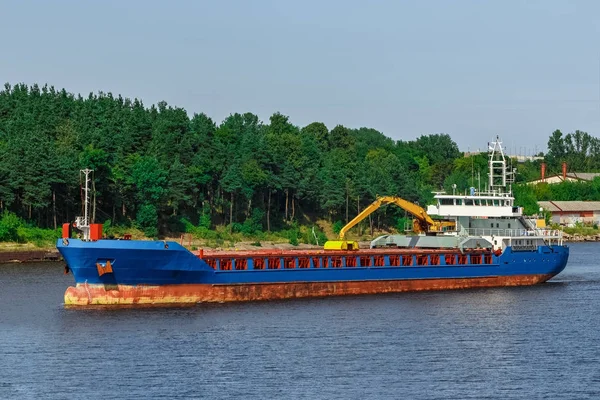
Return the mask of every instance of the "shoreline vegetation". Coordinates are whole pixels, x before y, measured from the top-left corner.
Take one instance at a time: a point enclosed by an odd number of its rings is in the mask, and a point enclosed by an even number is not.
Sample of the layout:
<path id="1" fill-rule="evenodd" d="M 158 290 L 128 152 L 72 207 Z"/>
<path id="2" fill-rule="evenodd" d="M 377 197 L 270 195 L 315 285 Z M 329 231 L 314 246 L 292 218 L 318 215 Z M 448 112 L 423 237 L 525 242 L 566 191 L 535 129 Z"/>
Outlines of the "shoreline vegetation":
<path id="1" fill-rule="evenodd" d="M 161 240 L 174 241 L 193 251 L 201 249 L 221 250 L 298 249 L 322 249 L 326 241 L 337 236 L 343 224 L 340 220 L 333 224 L 321 219 L 315 225 L 307 226 L 294 224 L 288 229 L 270 233 L 258 232 L 247 234 L 236 232 L 231 233 L 227 226 L 217 226 L 211 230 L 189 226 L 186 233 L 168 234 L 157 238 L 147 237 L 142 230 L 132 227 L 112 227 L 109 222 L 103 225 L 104 238 L 121 238 L 129 234 L 133 240 Z M 60 258 L 55 246 L 56 240 L 62 236 L 60 230 L 45 229 L 41 235 L 40 229 L 27 226 L 24 221 L 12 216 L 4 219 L 0 218 L 0 237 L 4 231 L 5 237 L 16 238 L 16 241 L 0 241 L 0 263 L 14 261 L 20 262 L 56 259 Z M 362 243 L 363 247 L 367 246 L 371 239 L 380 235 L 394 233 L 395 231 L 374 229 L 372 236 L 367 225 L 363 222 L 353 229 L 349 237 Z M 34 229 L 37 234 L 32 242 L 31 234 L 27 229 Z M 13 222 L 7 225 L 7 220 Z"/>
<path id="2" fill-rule="evenodd" d="M 303 126 L 294 125 L 289 117 L 275 111 L 265 122 L 252 112 L 233 113 L 218 124 L 203 112 L 193 113 L 163 101 L 148 107 L 140 100 L 102 92 L 85 96 L 49 86 L 6 83 L 0 93 L 0 243 L 31 243 L 37 248 L 53 248 L 63 222 L 71 222 L 82 213 L 83 194 L 80 170 L 88 168 L 94 171 L 90 183 L 90 221 L 103 224 L 106 237 L 132 233 L 134 238 L 176 238 L 190 234 L 198 243 L 191 246 L 212 248 L 235 248 L 237 243 L 268 245 L 315 245 L 336 237 L 341 227 L 381 195 L 394 195 L 421 205 L 430 204 L 436 191 L 465 193 L 488 182 L 488 161 L 486 152 L 463 153 L 447 133 L 433 133 L 396 140 L 375 129 L 367 127 L 351 128 L 340 125 L 330 128 L 318 120 Z M 580 130 L 565 135 L 558 129 L 549 136 L 548 151 L 517 165 L 518 173 L 512 189 L 518 206 L 529 216 L 539 212 L 538 200 L 600 200 L 600 177 L 588 182 L 527 185 L 540 176 L 541 163 L 545 162 L 547 175 L 559 173 L 565 161 L 572 172 L 600 171 L 600 140 Z M 405 211 L 394 207 L 382 207 L 353 230 L 352 238 L 370 238 L 381 232 L 402 232 L 408 219 Z"/>

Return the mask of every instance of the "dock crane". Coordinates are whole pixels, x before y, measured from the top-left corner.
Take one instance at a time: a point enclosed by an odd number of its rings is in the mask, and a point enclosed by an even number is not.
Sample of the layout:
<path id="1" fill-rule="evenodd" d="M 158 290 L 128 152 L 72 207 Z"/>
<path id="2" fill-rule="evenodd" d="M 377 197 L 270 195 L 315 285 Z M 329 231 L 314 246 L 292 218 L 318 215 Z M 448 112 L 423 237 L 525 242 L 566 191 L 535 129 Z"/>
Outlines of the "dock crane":
<path id="1" fill-rule="evenodd" d="M 418 234 L 442 232 L 448 230 L 454 230 L 456 225 L 454 221 L 437 221 L 432 219 L 423 208 L 416 204 L 395 196 L 383 196 L 378 198 L 341 229 L 339 233 L 339 240 L 326 242 L 324 246 L 325 250 L 358 250 L 358 242 L 344 240 L 347 231 L 356 225 L 382 206 L 389 204 L 394 204 L 403 209 L 415 217 L 413 225 L 413 231 Z"/>

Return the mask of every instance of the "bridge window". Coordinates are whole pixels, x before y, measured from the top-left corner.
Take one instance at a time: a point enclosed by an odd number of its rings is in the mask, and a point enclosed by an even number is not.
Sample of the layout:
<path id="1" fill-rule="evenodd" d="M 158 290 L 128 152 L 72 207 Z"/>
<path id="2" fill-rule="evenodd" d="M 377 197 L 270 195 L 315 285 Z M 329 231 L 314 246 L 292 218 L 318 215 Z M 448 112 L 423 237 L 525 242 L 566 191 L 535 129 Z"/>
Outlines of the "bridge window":
<path id="1" fill-rule="evenodd" d="M 442 205 L 453 205 L 453 199 L 441 198 L 443 199 L 440 199 L 441 206 Z"/>
<path id="2" fill-rule="evenodd" d="M 456 205 L 461 205 L 463 204 L 462 199 L 456 199 Z"/>
<path id="3" fill-rule="evenodd" d="M 478 199 L 475 200 L 475 205 L 478 206 L 482 205 L 480 204 L 480 200 Z"/>
<path id="4" fill-rule="evenodd" d="M 470 206 L 474 205 L 473 204 L 473 200 L 471 199 L 466 199 L 465 201 L 465 205 Z"/>

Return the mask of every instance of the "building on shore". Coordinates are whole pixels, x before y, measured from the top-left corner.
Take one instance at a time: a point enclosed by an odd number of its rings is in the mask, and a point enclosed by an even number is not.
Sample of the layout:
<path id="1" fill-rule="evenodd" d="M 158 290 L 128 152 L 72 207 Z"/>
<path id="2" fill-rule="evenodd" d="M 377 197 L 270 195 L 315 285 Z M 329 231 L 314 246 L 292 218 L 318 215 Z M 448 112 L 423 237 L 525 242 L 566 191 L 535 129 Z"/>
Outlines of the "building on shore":
<path id="1" fill-rule="evenodd" d="M 600 225 L 600 201 L 539 201 L 538 206 L 552 213 L 551 221 L 558 224 L 569 227 L 575 226 L 577 223 L 594 225 L 592 224 Z"/>
<path id="2" fill-rule="evenodd" d="M 528 182 L 528 184 L 533 185 L 543 183 L 554 184 L 561 183 L 566 181 L 575 182 L 587 182 L 592 181 L 595 177 L 600 177 L 600 173 L 580 172 L 567 172 L 567 163 L 562 163 L 562 172 L 563 173 L 549 176 L 546 176 L 546 164 L 542 162 L 541 167 L 541 178 L 533 181 Z"/>

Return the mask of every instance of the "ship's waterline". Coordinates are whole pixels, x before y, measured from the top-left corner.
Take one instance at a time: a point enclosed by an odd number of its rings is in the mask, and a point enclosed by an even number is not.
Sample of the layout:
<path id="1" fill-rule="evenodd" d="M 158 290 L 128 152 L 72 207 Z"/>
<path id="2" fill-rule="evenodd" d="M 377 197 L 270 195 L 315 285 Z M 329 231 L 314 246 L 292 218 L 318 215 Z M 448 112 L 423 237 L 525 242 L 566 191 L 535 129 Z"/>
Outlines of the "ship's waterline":
<path id="1" fill-rule="evenodd" d="M 299 282 L 268 284 L 223 285 L 195 284 L 169 285 L 157 286 L 103 285 L 82 283 L 74 287 L 69 287 L 65 293 L 65 305 L 72 306 L 117 305 L 139 305 L 190 304 L 209 302 L 234 302 L 276 300 L 303 298 L 409 292 L 410 291 L 442 290 L 510 286 L 526 286 L 544 282 L 552 278 L 552 274 L 504 276 L 454 279 L 430 279 L 408 280 L 342 282 Z"/>

